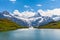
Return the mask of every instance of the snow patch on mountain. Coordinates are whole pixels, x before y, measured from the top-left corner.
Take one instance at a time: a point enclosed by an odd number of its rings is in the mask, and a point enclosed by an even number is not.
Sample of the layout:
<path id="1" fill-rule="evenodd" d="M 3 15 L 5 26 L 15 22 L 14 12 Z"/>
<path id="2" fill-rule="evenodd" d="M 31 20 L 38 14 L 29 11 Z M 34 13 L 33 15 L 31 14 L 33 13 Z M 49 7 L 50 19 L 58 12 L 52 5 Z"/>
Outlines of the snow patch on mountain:
<path id="1" fill-rule="evenodd" d="M 47 10 L 46 11 L 39 9 L 38 12 L 41 13 L 42 16 L 49 16 L 50 17 L 54 15 L 60 15 L 60 8 L 55 8 L 57 9 Z"/>

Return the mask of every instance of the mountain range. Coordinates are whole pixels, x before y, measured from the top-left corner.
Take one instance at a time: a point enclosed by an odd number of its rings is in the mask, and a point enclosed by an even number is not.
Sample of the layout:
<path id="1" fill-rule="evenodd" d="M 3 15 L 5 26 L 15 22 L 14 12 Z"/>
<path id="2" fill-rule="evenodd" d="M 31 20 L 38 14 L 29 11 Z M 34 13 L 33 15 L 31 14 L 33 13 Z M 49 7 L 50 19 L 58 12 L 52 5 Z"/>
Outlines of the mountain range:
<path id="1" fill-rule="evenodd" d="M 50 22 L 55 21 L 59 21 L 60 19 L 60 15 L 52 15 L 51 17 L 47 16 L 42 16 L 41 13 L 34 13 L 26 11 L 26 13 L 20 13 L 16 11 L 14 13 L 10 13 L 7 11 L 2 11 L 4 12 L 0 12 L 0 19 L 5 19 L 5 18 L 17 23 L 18 24 L 24 26 L 32 27 L 30 26 L 36 27 L 47 24 Z"/>

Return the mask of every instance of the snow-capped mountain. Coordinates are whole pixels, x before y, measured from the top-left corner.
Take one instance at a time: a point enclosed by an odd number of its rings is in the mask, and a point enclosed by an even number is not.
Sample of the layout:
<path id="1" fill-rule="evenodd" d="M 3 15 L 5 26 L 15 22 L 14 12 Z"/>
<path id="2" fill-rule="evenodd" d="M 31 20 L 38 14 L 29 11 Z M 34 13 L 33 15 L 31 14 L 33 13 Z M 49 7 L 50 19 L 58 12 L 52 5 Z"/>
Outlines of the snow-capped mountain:
<path id="1" fill-rule="evenodd" d="M 5 11 L 1 12 L 0 13 L 0 18 L 4 18 L 11 17 L 11 14 L 9 12 Z"/>
<path id="2" fill-rule="evenodd" d="M 6 11 L 0 12 L 0 18 L 6 18 L 15 22 L 18 24 L 22 25 L 23 26 L 27 26 L 32 27 L 30 26 L 38 27 L 38 26 L 46 24 L 54 20 L 54 21 L 59 20 L 60 20 L 60 16 L 53 15 L 52 17 L 47 16 L 43 16 L 39 14 L 41 13 L 29 12 L 28 11 L 20 13 L 19 11 L 15 10 L 12 15 L 11 13 L 10 13 Z"/>

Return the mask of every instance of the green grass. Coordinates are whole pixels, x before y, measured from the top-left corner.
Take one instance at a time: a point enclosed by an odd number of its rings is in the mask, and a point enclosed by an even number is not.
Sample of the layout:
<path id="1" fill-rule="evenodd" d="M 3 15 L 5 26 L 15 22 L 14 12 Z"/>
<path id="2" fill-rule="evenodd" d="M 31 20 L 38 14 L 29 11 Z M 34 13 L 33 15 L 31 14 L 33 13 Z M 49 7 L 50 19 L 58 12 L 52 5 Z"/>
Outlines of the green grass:
<path id="1" fill-rule="evenodd" d="M 43 28 L 50 29 L 60 29 L 60 21 L 56 22 L 51 22 L 45 25 L 37 27 L 40 28 L 45 29 Z"/>
<path id="2" fill-rule="evenodd" d="M 23 28 L 28 28 L 23 26 L 22 26 L 15 23 L 9 20 L 5 19 L 0 19 L 0 31 L 6 31 L 18 29 Z"/>

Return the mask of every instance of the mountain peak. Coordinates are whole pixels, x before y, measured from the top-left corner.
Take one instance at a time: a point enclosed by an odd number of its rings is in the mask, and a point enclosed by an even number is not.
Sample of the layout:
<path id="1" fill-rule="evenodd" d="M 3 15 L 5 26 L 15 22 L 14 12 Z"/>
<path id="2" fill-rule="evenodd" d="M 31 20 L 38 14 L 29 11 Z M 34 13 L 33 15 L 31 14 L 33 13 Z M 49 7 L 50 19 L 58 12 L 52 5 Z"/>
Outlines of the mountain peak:
<path id="1" fill-rule="evenodd" d="M 9 12 L 8 11 L 4 11 L 1 13 L 8 15 L 9 15 Z"/>
<path id="2" fill-rule="evenodd" d="M 36 17 L 41 17 L 40 13 L 36 13 L 35 16 Z"/>

